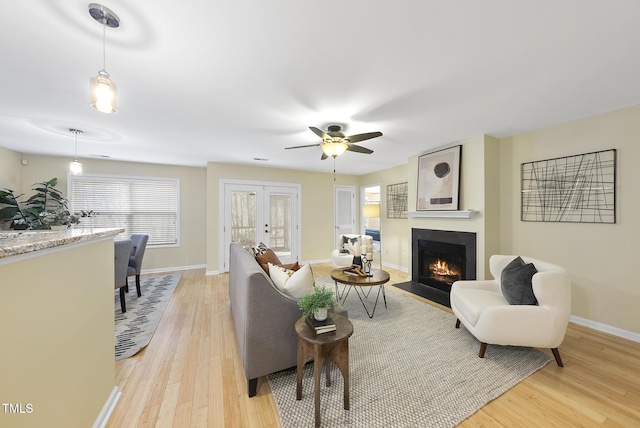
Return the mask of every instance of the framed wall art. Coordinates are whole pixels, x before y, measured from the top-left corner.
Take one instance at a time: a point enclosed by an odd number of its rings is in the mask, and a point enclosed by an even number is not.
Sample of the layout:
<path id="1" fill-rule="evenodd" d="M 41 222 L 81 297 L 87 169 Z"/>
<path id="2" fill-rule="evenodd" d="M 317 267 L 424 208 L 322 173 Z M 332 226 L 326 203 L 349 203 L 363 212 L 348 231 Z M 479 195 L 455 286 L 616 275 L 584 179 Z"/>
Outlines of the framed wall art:
<path id="1" fill-rule="evenodd" d="M 521 220 L 539 222 L 611 223 L 616 223 L 616 149 L 601 151 L 526 163 L 521 163 Z"/>
<path id="2" fill-rule="evenodd" d="M 445 210 L 459 210 L 459 193 L 461 150 L 461 145 L 453 147 L 419 156 L 418 161 L 418 180 L 417 187 L 418 191 L 416 207 L 416 211 Z"/>
<path id="3" fill-rule="evenodd" d="M 408 218 L 407 212 L 408 210 L 408 182 L 393 184 L 387 186 L 387 218 L 392 219 L 404 219 Z"/>

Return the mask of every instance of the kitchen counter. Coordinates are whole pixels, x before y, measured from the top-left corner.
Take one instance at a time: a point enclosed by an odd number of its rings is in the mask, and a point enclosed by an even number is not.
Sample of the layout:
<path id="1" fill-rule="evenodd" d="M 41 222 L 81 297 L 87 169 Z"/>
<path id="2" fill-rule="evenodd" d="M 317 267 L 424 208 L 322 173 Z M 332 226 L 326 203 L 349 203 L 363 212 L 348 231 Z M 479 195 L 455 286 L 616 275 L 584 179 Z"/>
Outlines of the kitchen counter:
<path id="1" fill-rule="evenodd" d="M 0 412 L 0 426 L 20 428 L 43 427 L 80 427 L 105 426 L 111 409 L 116 405 L 121 393 L 115 381 L 114 338 L 114 237 L 124 230 L 120 228 L 87 229 L 74 228 L 61 231 L 0 231 L 0 327 L 0 341 L 4 352 L 0 352 L 0 396 L 4 402 L 21 409 L 32 409 L 28 412 Z"/>
<path id="2" fill-rule="evenodd" d="M 85 229 L 79 228 L 73 228 L 62 231 L 43 230 L 13 231 L 0 231 L 0 260 L 4 258 L 30 253 L 76 243 L 94 240 L 104 238 L 113 237 L 125 230 L 122 228 L 89 228 Z"/>

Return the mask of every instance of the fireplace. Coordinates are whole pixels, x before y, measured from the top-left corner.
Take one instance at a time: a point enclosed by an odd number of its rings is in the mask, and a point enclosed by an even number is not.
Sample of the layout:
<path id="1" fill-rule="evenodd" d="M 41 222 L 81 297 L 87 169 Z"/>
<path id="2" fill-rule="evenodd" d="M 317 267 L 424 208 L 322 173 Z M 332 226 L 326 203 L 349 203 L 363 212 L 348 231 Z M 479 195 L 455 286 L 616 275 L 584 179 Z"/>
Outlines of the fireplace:
<path id="1" fill-rule="evenodd" d="M 402 288 L 443 305 L 450 307 L 449 295 L 453 282 L 464 279 L 471 280 L 476 279 L 476 260 L 477 256 L 476 241 L 476 233 L 468 232 L 449 231 L 412 228 L 412 281 Z"/>
<path id="2" fill-rule="evenodd" d="M 418 282 L 444 291 L 449 292 L 453 283 L 458 280 L 466 278 L 465 271 L 465 263 L 466 253 L 464 245 L 447 243 L 438 241 L 424 240 L 418 240 Z"/>

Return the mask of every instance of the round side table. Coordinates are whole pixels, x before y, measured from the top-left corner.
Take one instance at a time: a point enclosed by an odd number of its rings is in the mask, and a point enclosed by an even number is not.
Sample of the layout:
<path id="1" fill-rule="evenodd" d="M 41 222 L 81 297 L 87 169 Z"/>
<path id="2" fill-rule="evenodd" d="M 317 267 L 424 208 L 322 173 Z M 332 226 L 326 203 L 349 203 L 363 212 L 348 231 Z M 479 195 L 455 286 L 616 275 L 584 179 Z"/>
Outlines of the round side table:
<path id="1" fill-rule="evenodd" d="M 315 415 L 315 426 L 320 427 L 320 383 L 321 371 L 323 362 L 333 361 L 339 368 L 344 380 L 344 389 L 343 393 L 344 409 L 348 410 L 350 406 L 349 401 L 349 356 L 348 339 L 353 333 L 353 325 L 346 317 L 331 312 L 330 316 L 336 324 L 336 330 L 329 333 L 316 334 L 309 326 L 303 317 L 296 322 L 295 329 L 298 336 L 297 373 L 296 400 L 302 400 L 302 373 L 304 365 L 310 360 L 314 359 L 314 393 Z M 325 364 L 327 379 L 327 386 L 330 386 L 329 364 Z"/>

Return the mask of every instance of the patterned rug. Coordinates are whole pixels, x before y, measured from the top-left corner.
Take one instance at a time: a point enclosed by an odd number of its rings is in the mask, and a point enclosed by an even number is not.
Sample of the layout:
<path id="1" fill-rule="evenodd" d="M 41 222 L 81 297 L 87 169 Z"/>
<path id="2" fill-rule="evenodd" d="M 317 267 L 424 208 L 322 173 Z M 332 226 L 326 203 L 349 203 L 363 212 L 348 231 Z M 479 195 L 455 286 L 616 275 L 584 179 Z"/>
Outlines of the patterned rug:
<path id="1" fill-rule="evenodd" d="M 548 363 L 552 358 L 537 349 L 488 345 L 484 360 L 478 357 L 479 343 L 465 328 L 455 329 L 455 316 L 407 296 L 386 286 L 387 306 L 386 310 L 381 297 L 373 319 L 369 319 L 355 293 L 350 294 L 345 304 L 354 327 L 354 335 L 349 339 L 350 353 L 350 410 L 343 410 L 343 379 L 335 365 L 332 371 L 332 386 L 328 388 L 321 382 L 321 423 L 327 427 L 453 427 Z M 308 363 L 304 368 L 302 401 L 296 401 L 296 381 L 295 368 L 267 376 L 279 411 L 282 428 L 314 425 L 314 402 L 313 363 Z M 370 299 L 376 296 L 372 291 Z"/>
<path id="2" fill-rule="evenodd" d="M 115 359 L 119 360 L 131 357 L 148 345 L 172 294 L 180 279 L 181 274 L 171 274 L 169 275 L 141 278 L 141 297 L 137 297 L 135 278 L 131 277 L 129 281 L 129 293 L 125 293 L 126 312 L 122 314 L 119 295 L 119 290 L 115 290 L 114 296 L 115 318 Z"/>

